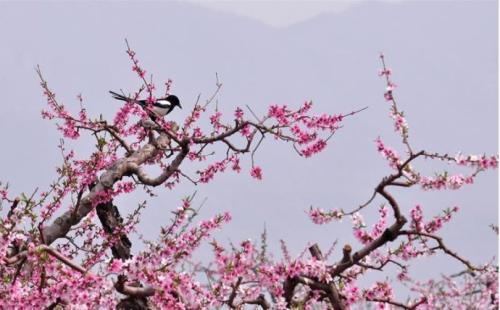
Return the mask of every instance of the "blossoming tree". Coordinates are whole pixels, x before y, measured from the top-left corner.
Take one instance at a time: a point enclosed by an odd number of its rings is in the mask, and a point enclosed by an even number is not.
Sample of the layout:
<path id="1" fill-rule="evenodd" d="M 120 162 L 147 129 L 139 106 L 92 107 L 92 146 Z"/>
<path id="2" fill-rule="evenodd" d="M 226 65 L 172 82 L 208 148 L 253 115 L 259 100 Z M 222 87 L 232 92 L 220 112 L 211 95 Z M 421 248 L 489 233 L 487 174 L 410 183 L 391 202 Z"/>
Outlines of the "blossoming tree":
<path id="1" fill-rule="evenodd" d="M 395 85 L 381 55 L 383 68 L 380 72 L 386 83 L 385 99 L 389 102 L 395 131 L 401 136 L 406 152 L 402 156 L 378 138 L 375 145 L 394 172 L 382 178 L 367 202 L 351 210 L 310 209 L 309 216 L 315 224 L 324 224 L 344 218 L 352 219 L 353 232 L 360 244 L 344 244 L 341 261 L 330 261 L 316 243 L 293 259 L 283 244 L 283 259 L 277 260 L 268 255 L 263 247 L 249 241 L 228 249 L 216 241 L 210 241 L 214 254 L 214 261 L 206 266 L 193 263 L 192 252 L 214 232 L 232 218 L 228 212 L 195 223 L 196 211 L 191 207 L 192 197 L 183 199 L 174 213 L 171 223 L 161 229 L 157 240 L 151 241 L 137 255 L 131 255 L 131 243 L 128 236 L 135 228 L 145 203 L 124 219 L 114 201 L 116 197 L 143 188 L 147 193 L 154 187 L 172 188 L 180 182 L 208 183 L 219 173 L 249 169 L 252 178 L 261 179 L 264 173 L 253 159 L 265 135 L 290 144 L 297 154 L 306 158 L 322 151 L 346 118 L 362 111 L 336 115 L 312 115 L 312 102 L 306 102 L 295 110 L 285 106 L 270 106 L 267 115 L 258 116 L 249 109 L 238 108 L 225 121 L 221 111 L 211 105 L 222 84 L 218 83 L 214 95 L 203 103 L 198 101 L 182 124 L 159 118 L 151 119 L 148 112 L 132 101 L 124 103 L 112 121 L 89 117 L 82 105 L 77 116 L 71 113 L 58 101 L 39 70 L 42 88 L 49 108 L 41 113 L 44 118 L 55 121 L 62 135 L 60 147 L 63 157 L 56 181 L 43 192 L 29 195 L 11 193 L 5 183 L 0 189 L 2 216 L 0 220 L 0 270 L 2 278 L 0 285 L 0 309 L 211 309 L 215 308 L 310 309 L 347 309 L 357 305 L 374 304 L 380 308 L 431 309 L 447 306 L 456 309 L 463 307 L 498 308 L 497 266 L 493 263 L 477 266 L 450 248 L 436 232 L 459 211 L 456 207 L 444 210 L 441 214 L 425 219 L 423 208 L 418 205 L 407 211 L 390 192 L 391 187 L 420 187 L 424 190 L 455 190 L 473 182 L 479 173 L 498 166 L 497 156 L 449 155 L 413 149 L 409 140 L 409 128 L 394 98 Z M 406 267 L 414 258 L 440 254 L 463 263 L 465 272 L 424 284 L 413 281 Z M 414 296 L 406 301 L 396 299 L 389 281 L 382 279 L 370 288 L 360 289 L 358 280 L 373 270 L 384 270 L 389 264 L 400 269 L 397 279 L 414 290 Z M 423 175 L 411 165 L 420 158 L 443 161 L 470 168 L 468 176 L 443 172 L 431 178 Z M 134 52 L 129 47 L 127 53 L 143 85 L 132 98 L 147 97 L 150 103 L 154 102 L 155 85 L 146 79 L 146 72 L 141 68 Z M 66 139 L 78 140 L 83 134 L 96 138 L 96 148 L 88 158 L 80 158 L 63 144 Z M 379 218 L 370 230 L 366 228 L 362 215 L 378 195 L 387 202 L 379 208 Z M 251 156 L 251 168 L 240 167 L 241 156 Z M 189 175 L 185 166 L 204 165 L 195 175 Z M 151 165 L 162 170 L 157 176 L 146 171 Z M 215 161 L 206 154 L 225 149 Z M 199 283 L 201 272 L 209 280 Z M 168 81 L 166 87 L 167 94 L 172 83 Z M 207 126 L 201 124 L 205 117 Z"/>

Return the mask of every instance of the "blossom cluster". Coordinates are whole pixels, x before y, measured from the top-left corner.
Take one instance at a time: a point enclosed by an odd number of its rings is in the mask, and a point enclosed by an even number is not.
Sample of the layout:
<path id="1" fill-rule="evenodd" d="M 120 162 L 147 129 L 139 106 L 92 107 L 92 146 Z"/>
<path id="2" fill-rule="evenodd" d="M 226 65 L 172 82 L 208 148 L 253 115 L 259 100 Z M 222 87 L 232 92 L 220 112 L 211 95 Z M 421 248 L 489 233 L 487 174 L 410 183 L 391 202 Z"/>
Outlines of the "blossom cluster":
<path id="1" fill-rule="evenodd" d="M 327 131 L 332 134 L 340 127 L 340 123 L 344 117 L 343 115 L 329 115 L 325 114 L 313 116 L 308 116 L 307 113 L 312 107 L 312 101 L 307 101 L 296 111 L 292 111 L 285 105 L 273 105 L 269 108 L 268 117 L 274 119 L 278 122 L 278 128 L 289 127 L 296 143 L 301 146 L 300 152 L 304 157 L 309 157 L 320 152 L 326 147 L 327 141 L 324 139 L 319 137 L 319 132 L 323 131 Z M 278 133 L 281 131 L 279 128 Z"/>
<path id="2" fill-rule="evenodd" d="M 387 217 L 389 210 L 386 206 L 381 206 L 379 210 L 380 216 L 377 223 L 373 225 L 372 231 L 370 233 L 364 229 L 365 225 L 361 215 L 362 214 L 356 213 L 352 216 L 353 228 L 353 232 L 355 237 L 363 244 L 367 244 L 369 243 L 381 235 L 386 227 L 387 221 Z"/>
<path id="3" fill-rule="evenodd" d="M 421 206 L 417 204 L 410 212 L 412 221 L 411 226 L 413 228 L 417 231 L 420 232 L 433 233 L 440 229 L 444 223 L 448 222 L 451 220 L 453 213 L 459 212 L 459 207 L 455 206 L 453 208 L 444 210 L 442 215 L 433 217 L 433 219 L 426 223 L 423 220 L 423 211 Z"/>
<path id="4" fill-rule="evenodd" d="M 390 167 L 394 169 L 398 169 L 401 165 L 402 163 L 399 154 L 393 149 L 385 145 L 379 136 L 375 141 L 377 145 L 377 149 L 380 154 L 385 158 L 386 158 L 388 162 Z"/>
<path id="5" fill-rule="evenodd" d="M 447 172 L 439 174 L 435 178 L 430 177 L 421 177 L 419 182 L 424 190 L 433 190 L 450 189 L 455 190 L 460 189 L 463 185 L 468 184 L 473 184 L 474 180 L 473 176 L 464 176 L 461 174 L 453 175 L 449 176 Z"/>
<path id="6" fill-rule="evenodd" d="M 240 162 L 240 157 L 243 153 L 250 152 L 249 148 L 256 134 L 270 133 L 278 140 L 293 143 L 301 147 L 299 154 L 305 157 L 310 157 L 324 150 L 327 145 L 328 138 L 321 137 L 321 132 L 325 132 L 331 135 L 335 133 L 344 117 L 343 115 L 308 115 L 313 103 L 307 100 L 299 109 L 293 110 L 284 105 L 274 105 L 270 106 L 267 116 L 257 123 L 243 119 L 245 114 L 242 108 L 237 107 L 234 114 L 236 125 L 231 125 L 223 120 L 223 113 L 216 109 L 208 118 L 213 129 L 208 135 L 195 125 L 200 121 L 203 114 L 208 111 L 207 105 L 203 106 L 196 104 L 189 115 L 185 118 L 182 129 L 176 132 L 177 139 L 189 138 L 194 150 L 189 152 L 188 157 L 191 161 L 201 162 L 206 161 L 207 157 L 203 151 L 207 150 L 207 146 L 199 141 L 214 141 L 214 136 L 224 136 L 223 141 L 229 146 L 228 155 L 224 158 L 197 171 L 200 176 L 199 182 L 206 183 L 211 181 L 217 172 L 223 172 L 228 164 L 233 163 L 233 170 L 239 171 L 241 169 Z M 238 132 L 246 141 L 248 147 L 241 147 L 237 146 L 227 139 L 228 132 Z M 263 176 L 263 169 L 258 165 L 253 163 L 249 174 L 257 180 L 261 180 Z M 252 153 L 261 144 L 258 143 Z"/>
<path id="7" fill-rule="evenodd" d="M 327 211 L 324 210 L 320 208 L 315 208 L 311 207 L 308 213 L 309 218 L 311 219 L 313 223 L 321 225 L 322 224 L 326 224 L 332 221 L 333 220 L 340 220 L 342 219 L 344 215 L 343 211 L 338 209 L 334 209 Z"/>
<path id="8" fill-rule="evenodd" d="M 420 305 L 417 309 L 431 310 L 447 308 L 460 309 L 497 309 L 499 304 L 498 287 L 498 271 L 493 267 L 487 267 L 483 272 L 479 273 L 465 272 L 449 276 L 443 275 L 439 278 L 425 281 L 417 281 L 409 279 L 404 282 L 412 291 L 425 297 L 425 302 Z"/>

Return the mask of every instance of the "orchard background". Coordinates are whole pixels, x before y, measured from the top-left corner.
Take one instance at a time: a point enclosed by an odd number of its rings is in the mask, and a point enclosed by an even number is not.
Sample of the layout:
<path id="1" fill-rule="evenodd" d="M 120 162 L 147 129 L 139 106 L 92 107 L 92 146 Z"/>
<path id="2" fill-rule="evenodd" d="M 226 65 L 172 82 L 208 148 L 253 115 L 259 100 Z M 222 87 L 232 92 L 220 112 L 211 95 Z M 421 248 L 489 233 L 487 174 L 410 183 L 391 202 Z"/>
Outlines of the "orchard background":
<path id="1" fill-rule="evenodd" d="M 378 75 L 381 65 L 378 53 L 385 51 L 397 87 L 395 93 L 400 109 L 405 111 L 413 148 L 455 156 L 459 150 L 465 155 L 494 155 L 498 150 L 497 6 L 496 2 L 462 3 L 432 2 L 421 3 L 391 2 L 332 3 L 328 5 L 295 5 L 246 8 L 246 12 L 265 12 L 264 22 L 192 3 L 1 4 L 2 36 L 4 40 L 0 53 L 3 70 L 0 75 L 4 102 L 0 119 L 1 136 L 4 143 L 1 166 L 3 184 L 9 182 L 8 197 L 12 199 L 24 191 L 29 197 L 36 187 L 42 193 L 58 177 L 55 167 L 61 165 L 60 134 L 51 123 L 41 119 L 39 111 L 46 108 L 34 68 L 38 63 L 50 87 L 71 112 L 79 112 L 79 93 L 91 119 L 101 114 L 111 122 L 122 105 L 107 95 L 109 89 L 134 93 L 143 83 L 131 70 L 123 38 L 129 40 L 147 74 L 153 74 L 158 94 L 164 94 L 166 80 L 172 79 L 171 91 L 180 97 L 184 107 L 165 118 L 182 124 L 191 111 L 200 92 L 203 103 L 217 90 L 215 72 L 223 85 L 209 107 L 219 109 L 231 124 L 235 107 L 242 107 L 246 116 L 251 117 L 247 104 L 257 116 L 267 116 L 270 104 L 298 109 L 308 100 L 312 100 L 314 113 L 346 114 L 369 106 L 366 110 L 344 120 L 324 151 L 308 159 L 298 156 L 291 144 L 278 143 L 270 136 L 264 139 L 253 159 L 255 166 L 262 168 L 262 181 L 251 177 L 251 156 L 242 156 L 240 175 L 231 171 L 217 174 L 211 183 L 196 185 L 186 179 L 170 191 L 162 187 L 153 191 L 159 196 L 152 199 L 140 189 L 118 197 L 114 201 L 123 216 L 133 212 L 142 201 L 148 200 L 136 228 L 145 240 L 156 239 L 161 226 L 168 225 L 182 198 L 197 192 L 192 206 L 202 206 L 195 222 L 229 210 L 233 219 L 212 235 L 224 246 L 250 239 L 258 244 L 265 228 L 268 250 L 277 261 L 282 258 L 280 239 L 284 240 L 292 258 L 316 242 L 325 253 L 337 239 L 337 245 L 329 260 L 333 264 L 342 257 L 342 247 L 349 243 L 355 251 L 360 245 L 353 235 L 350 219 L 319 226 L 312 223 L 306 214 L 310 207 L 351 210 L 368 200 L 382 177 L 392 172 L 377 150 L 377 136 L 404 155 L 405 148 L 388 115 L 391 106 L 384 97 L 387 82 Z M 423 191 L 417 187 L 391 190 L 407 213 L 419 203 L 427 219 L 457 205 L 461 209 L 439 233 L 449 247 L 477 266 L 496 258 L 498 236 L 488 225 L 498 225 L 497 172 L 487 172 L 459 191 Z M 439 252 L 436 256 L 411 261 L 410 274 L 421 281 L 464 270 L 464 264 Z M 78 158 L 84 158 L 94 151 L 95 138 L 84 134 L 77 142 L 67 141 L 64 147 L 75 150 Z M 468 171 L 445 163 L 426 160 L 419 163 L 423 175 L 431 175 L 448 170 L 454 173 Z M 389 265 L 383 272 L 372 271 L 360 280 L 360 287 L 370 287 L 377 281 L 396 276 L 400 270 Z M 378 206 L 384 201 L 379 198 L 362 213 L 369 229 L 378 220 Z M 192 259 L 208 262 L 213 258 L 212 246 L 206 242 L 193 253 Z M 409 291 L 394 280 L 396 299 L 403 302 Z M 132 252 L 137 253 L 145 248 L 137 234 L 131 234 Z M 295 12 L 309 13 L 317 10 L 323 13 L 294 23 Z M 4 201 L 2 215 L 6 216 L 10 205 Z"/>

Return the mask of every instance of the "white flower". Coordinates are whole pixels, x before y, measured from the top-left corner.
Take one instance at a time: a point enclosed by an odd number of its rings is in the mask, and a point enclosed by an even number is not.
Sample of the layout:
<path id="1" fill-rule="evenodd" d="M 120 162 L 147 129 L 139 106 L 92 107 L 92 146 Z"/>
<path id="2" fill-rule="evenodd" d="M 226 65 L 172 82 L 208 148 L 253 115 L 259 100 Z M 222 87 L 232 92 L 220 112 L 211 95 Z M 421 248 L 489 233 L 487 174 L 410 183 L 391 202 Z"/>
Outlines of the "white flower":
<path id="1" fill-rule="evenodd" d="M 355 212 L 351 217 L 352 223 L 355 228 L 361 228 L 366 226 L 364 222 L 364 220 L 362 216 L 359 212 Z"/>

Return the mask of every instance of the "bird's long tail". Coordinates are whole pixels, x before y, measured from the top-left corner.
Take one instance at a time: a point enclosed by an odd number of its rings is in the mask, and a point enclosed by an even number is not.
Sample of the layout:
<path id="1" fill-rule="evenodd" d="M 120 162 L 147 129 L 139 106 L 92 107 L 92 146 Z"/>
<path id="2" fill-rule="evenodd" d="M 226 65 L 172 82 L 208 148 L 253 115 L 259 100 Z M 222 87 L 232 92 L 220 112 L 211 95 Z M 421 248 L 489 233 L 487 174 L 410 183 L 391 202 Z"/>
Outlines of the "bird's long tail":
<path id="1" fill-rule="evenodd" d="M 109 91 L 109 92 L 113 97 L 115 99 L 125 101 L 131 101 L 131 99 L 127 97 L 117 93 L 113 91 Z"/>

